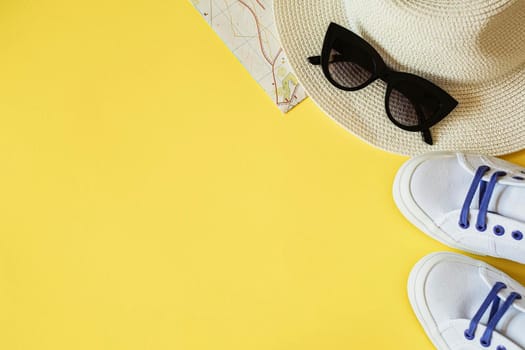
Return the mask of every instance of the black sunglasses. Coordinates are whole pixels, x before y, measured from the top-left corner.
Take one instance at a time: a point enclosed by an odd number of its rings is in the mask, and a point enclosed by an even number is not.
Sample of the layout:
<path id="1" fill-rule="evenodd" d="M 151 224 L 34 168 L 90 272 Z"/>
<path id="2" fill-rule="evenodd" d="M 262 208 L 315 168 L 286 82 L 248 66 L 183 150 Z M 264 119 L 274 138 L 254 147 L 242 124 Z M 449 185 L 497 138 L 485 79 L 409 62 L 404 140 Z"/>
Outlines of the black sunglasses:
<path id="1" fill-rule="evenodd" d="M 331 23 L 326 34 L 321 55 L 308 58 L 310 64 L 321 65 L 325 76 L 335 87 L 347 91 L 356 91 L 364 88 L 379 78 L 387 83 L 385 106 L 388 117 L 396 126 L 404 130 L 415 132 L 422 132 L 424 141 L 428 144 L 433 144 L 430 128 L 443 119 L 457 106 L 458 102 L 444 90 L 427 80 L 413 74 L 394 71 L 387 66 L 379 54 L 368 42 L 349 30 L 335 23 Z"/>

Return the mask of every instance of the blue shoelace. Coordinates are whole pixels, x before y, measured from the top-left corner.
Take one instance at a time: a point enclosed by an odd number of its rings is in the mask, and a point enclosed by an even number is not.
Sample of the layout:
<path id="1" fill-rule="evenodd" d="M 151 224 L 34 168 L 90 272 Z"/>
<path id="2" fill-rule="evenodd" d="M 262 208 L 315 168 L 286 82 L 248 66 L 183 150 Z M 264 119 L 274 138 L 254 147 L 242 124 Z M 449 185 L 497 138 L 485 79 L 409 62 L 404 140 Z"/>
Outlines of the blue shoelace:
<path id="1" fill-rule="evenodd" d="M 471 321 L 468 329 L 464 333 L 465 338 L 472 340 L 474 339 L 476 330 L 479 323 L 489 306 L 492 305 L 487 325 L 485 331 L 481 337 L 480 342 L 483 347 L 489 347 L 491 343 L 492 335 L 496 326 L 515 300 L 521 299 L 521 295 L 513 291 L 504 302 L 500 309 L 500 299 L 497 294 L 508 286 L 501 282 L 497 282 L 493 287 L 475 315 Z M 497 349 L 504 349 L 504 347 L 500 345 Z"/>
<path id="2" fill-rule="evenodd" d="M 500 177 L 508 175 L 506 172 L 500 171 L 495 172 L 491 177 L 488 183 L 482 180 L 484 176 L 490 169 L 488 166 L 483 165 L 478 168 L 476 172 L 464 202 L 461 212 L 459 222 L 459 226 L 466 230 L 469 226 L 469 213 L 471 204 L 478 187 L 480 191 L 479 198 L 479 211 L 476 224 L 476 229 L 479 231 L 486 231 L 487 225 L 486 226 L 488 207 L 496 184 Z"/>

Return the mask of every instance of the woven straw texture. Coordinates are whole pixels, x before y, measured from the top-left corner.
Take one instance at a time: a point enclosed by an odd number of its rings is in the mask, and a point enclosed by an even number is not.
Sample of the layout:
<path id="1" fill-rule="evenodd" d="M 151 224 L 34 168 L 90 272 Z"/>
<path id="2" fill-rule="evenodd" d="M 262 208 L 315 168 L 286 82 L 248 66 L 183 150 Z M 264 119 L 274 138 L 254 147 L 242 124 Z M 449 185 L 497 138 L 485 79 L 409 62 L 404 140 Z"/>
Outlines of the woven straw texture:
<path id="1" fill-rule="evenodd" d="M 324 112 L 349 131 L 369 144 L 397 154 L 415 155 L 430 151 L 453 150 L 494 155 L 506 154 L 525 148 L 525 34 L 522 27 L 525 22 L 525 1 L 488 1 L 474 0 L 456 3 L 435 1 L 323 0 L 274 0 L 274 7 L 277 26 L 282 44 L 299 79 L 313 100 Z M 431 129 L 434 140 L 433 147 L 424 143 L 420 133 L 401 130 L 391 123 L 386 115 L 384 103 L 386 84 L 379 80 L 362 90 L 355 92 L 345 92 L 334 87 L 326 80 L 320 67 L 307 63 L 307 57 L 320 54 L 325 33 L 330 22 L 338 23 L 358 33 L 375 47 L 388 65 L 397 70 L 418 74 L 438 84 L 459 101 L 458 107 L 446 118 Z"/>

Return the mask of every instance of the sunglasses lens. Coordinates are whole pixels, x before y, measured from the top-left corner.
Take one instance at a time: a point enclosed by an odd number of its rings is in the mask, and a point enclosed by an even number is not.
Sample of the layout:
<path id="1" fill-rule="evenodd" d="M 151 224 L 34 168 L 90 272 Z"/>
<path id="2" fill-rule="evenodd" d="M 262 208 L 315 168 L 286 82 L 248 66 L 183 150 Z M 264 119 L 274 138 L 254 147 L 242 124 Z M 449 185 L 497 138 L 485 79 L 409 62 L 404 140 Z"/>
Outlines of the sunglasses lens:
<path id="1" fill-rule="evenodd" d="M 422 122 L 426 122 L 432 118 L 439 108 L 439 101 L 432 95 L 425 92 L 424 88 L 414 85 L 407 86 L 399 84 L 392 88 L 391 94 L 389 95 L 387 107 L 392 117 L 400 124 L 409 127 L 414 127 L 422 124 Z M 422 114 L 421 116 L 418 116 L 416 105 Z"/>
<path id="2" fill-rule="evenodd" d="M 331 50 L 328 67 L 330 75 L 335 82 L 345 88 L 356 88 L 361 87 L 367 83 L 372 77 L 374 70 L 374 64 L 372 58 L 367 52 L 360 48 L 345 42 L 338 40 L 337 39 Z"/>
<path id="3" fill-rule="evenodd" d="M 409 127 L 417 126 L 419 123 L 419 121 L 416 109 L 414 105 L 407 95 L 409 95 L 407 91 L 403 91 L 403 89 L 393 88 L 388 100 L 388 108 L 392 117 L 400 124 Z"/>

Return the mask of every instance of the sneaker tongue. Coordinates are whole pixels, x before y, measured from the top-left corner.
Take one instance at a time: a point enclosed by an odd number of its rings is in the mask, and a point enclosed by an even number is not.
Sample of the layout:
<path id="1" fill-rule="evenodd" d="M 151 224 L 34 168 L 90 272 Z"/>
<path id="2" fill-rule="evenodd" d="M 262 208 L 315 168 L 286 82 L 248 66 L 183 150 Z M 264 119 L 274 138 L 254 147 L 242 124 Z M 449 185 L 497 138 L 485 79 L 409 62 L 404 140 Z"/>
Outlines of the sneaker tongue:
<path id="1" fill-rule="evenodd" d="M 502 273 L 498 271 L 498 272 L 488 269 L 483 266 L 479 266 L 479 272 L 480 276 L 487 286 L 489 291 L 497 282 L 503 282 L 508 287 L 501 290 L 497 295 L 504 301 L 509 297 L 510 293 L 515 292 L 521 295 L 523 299 L 515 300 L 513 304 L 513 307 L 518 310 L 525 313 L 525 288 L 519 283 L 507 275 Z"/>
<path id="2" fill-rule="evenodd" d="M 485 165 L 490 166 L 490 171 L 487 172 L 483 178 L 484 181 L 489 181 L 493 173 L 497 171 L 505 171 L 508 175 L 500 178 L 497 183 L 501 184 L 521 187 L 525 187 L 525 168 L 498 158 L 487 156 L 464 154 L 458 153 L 457 156 L 458 161 L 464 169 L 473 175 L 480 166 Z"/>

